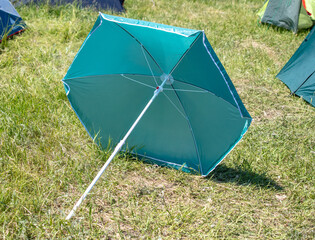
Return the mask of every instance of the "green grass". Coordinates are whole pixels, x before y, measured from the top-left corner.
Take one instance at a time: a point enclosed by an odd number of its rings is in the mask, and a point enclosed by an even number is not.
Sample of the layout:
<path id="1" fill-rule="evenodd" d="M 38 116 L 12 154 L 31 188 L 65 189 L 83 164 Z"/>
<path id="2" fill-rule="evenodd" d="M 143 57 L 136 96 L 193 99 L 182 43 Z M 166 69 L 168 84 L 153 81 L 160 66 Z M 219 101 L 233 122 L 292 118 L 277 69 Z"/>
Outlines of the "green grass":
<path id="1" fill-rule="evenodd" d="M 204 29 L 209 41 L 228 72 L 253 120 L 248 132 L 240 143 L 216 169 L 206 178 L 170 169 L 147 164 L 122 153 L 115 159 L 71 221 L 66 222 L 64 218 L 109 156 L 110 150 L 102 151 L 91 140 L 69 105 L 61 80 L 99 14 L 94 9 L 80 9 L 70 6 L 55 7 L 43 6 L 39 8 L 22 6 L 17 9 L 28 25 L 28 29 L 23 34 L 0 44 L 0 239 L 226 239 L 315 239 L 315 186 L 314 177 L 315 141 L 315 115 L 314 108 L 298 97 L 291 96 L 288 88 L 275 77 L 309 32 L 304 31 L 296 35 L 288 31 L 258 25 L 255 13 L 265 1 L 251 0 L 227 0 L 223 1 L 191 0 L 127 0 L 125 5 L 128 10 L 122 16 L 195 29 Z"/>

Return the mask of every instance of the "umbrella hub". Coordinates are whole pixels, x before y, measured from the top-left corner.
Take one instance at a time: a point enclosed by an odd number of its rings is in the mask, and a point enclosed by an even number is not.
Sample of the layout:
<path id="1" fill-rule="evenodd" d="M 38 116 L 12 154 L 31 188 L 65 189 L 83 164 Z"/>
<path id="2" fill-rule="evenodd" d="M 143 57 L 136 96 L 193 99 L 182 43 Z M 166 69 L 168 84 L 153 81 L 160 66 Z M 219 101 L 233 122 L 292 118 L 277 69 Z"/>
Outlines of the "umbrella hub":
<path id="1" fill-rule="evenodd" d="M 165 82 L 164 81 L 166 78 L 167 80 L 165 84 L 169 85 L 173 84 L 174 80 L 174 77 L 173 79 L 172 75 L 164 73 L 160 76 L 161 82 Z"/>

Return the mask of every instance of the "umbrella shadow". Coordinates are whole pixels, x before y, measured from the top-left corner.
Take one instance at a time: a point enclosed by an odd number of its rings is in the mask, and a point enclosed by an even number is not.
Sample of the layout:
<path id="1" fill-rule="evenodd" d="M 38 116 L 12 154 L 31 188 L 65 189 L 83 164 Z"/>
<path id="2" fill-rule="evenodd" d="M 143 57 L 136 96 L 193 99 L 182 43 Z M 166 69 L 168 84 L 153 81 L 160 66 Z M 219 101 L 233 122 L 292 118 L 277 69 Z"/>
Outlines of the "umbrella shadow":
<path id="1" fill-rule="evenodd" d="M 273 180 L 267 177 L 266 174 L 259 174 L 249 170 L 245 170 L 227 167 L 226 165 L 222 164 L 218 166 L 217 166 L 215 170 L 208 175 L 207 178 L 217 182 L 223 183 L 226 182 L 231 182 L 235 183 L 239 185 L 254 185 L 258 187 L 273 189 L 280 191 L 284 189 L 284 188 Z"/>
<path id="2" fill-rule="evenodd" d="M 207 179 L 221 183 L 230 182 L 236 183 L 238 185 L 255 185 L 255 186 L 267 189 L 273 189 L 279 191 L 283 190 L 284 188 L 276 182 L 268 177 L 263 173 L 259 174 L 254 172 L 249 169 L 244 170 L 240 168 L 235 168 L 227 167 L 224 163 L 217 166 L 206 178 Z M 140 160 L 146 164 L 152 165 L 157 164 L 144 157 L 140 157 L 135 154 L 130 152 L 134 147 L 123 152 L 126 158 L 130 159 L 134 158 Z M 192 172 L 190 173 L 198 175 L 197 171 L 194 173 Z M 164 167 L 168 167 L 170 166 L 164 165 L 160 165 Z"/>

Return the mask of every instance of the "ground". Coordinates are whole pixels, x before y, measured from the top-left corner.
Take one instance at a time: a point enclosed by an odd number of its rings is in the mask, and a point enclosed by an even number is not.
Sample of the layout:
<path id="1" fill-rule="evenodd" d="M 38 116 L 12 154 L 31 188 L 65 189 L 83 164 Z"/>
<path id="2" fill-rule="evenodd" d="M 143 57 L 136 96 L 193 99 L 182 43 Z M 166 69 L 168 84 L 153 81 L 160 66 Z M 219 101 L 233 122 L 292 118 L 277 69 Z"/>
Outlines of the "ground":
<path id="1" fill-rule="evenodd" d="M 234 84 L 244 104 L 253 118 L 253 122 L 243 139 L 218 167 L 206 178 L 163 167 L 147 164 L 127 154 L 122 153 L 116 157 L 71 221 L 65 221 L 65 217 L 111 153 L 111 149 L 101 150 L 90 138 L 71 108 L 61 81 L 81 45 L 97 18 L 98 12 L 92 9 L 80 9 L 70 5 L 57 7 L 43 6 L 21 6 L 17 8 L 28 27 L 24 33 L 0 44 L 0 235 L 1 239 L 216 239 L 315 239 L 315 203 L 314 165 L 315 153 L 315 109 L 302 99 L 291 95 L 289 89 L 275 77 L 306 36 L 309 30 L 301 31 L 296 35 L 289 31 L 258 24 L 256 13 L 264 1 L 254 0 L 228 0 L 224 1 L 190 0 L 127 0 L 125 6 L 127 10 L 122 16 L 188 28 L 204 30 L 210 42 Z"/>

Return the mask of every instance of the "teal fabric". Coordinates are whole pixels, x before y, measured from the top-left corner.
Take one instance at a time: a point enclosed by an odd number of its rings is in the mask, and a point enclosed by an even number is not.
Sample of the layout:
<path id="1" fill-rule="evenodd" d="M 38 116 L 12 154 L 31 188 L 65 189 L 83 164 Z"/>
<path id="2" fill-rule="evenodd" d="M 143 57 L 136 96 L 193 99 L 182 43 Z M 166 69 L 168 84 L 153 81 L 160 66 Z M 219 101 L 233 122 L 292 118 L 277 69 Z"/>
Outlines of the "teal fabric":
<path id="1" fill-rule="evenodd" d="M 277 77 L 283 82 L 290 88 L 291 92 L 301 97 L 310 103 L 315 107 L 315 44 L 315 29 L 314 27 L 291 58 L 283 68 L 278 74 Z"/>
<path id="2" fill-rule="evenodd" d="M 127 140 L 127 144 L 124 150 L 128 150 L 142 158 L 156 164 L 169 166 L 189 172 L 197 172 L 205 176 L 231 151 L 247 130 L 251 122 L 251 118 L 241 101 L 232 83 L 222 65 L 207 40 L 203 31 L 179 28 L 160 24 L 101 14 L 75 58 L 63 80 L 69 101 L 80 120 L 92 138 L 96 137 L 101 146 L 106 147 L 110 141 L 116 145 L 129 129 L 152 96 L 155 90 L 162 82 L 163 76 L 170 74 L 171 79 L 164 87 L 163 92 L 157 97 Z"/>
<path id="3" fill-rule="evenodd" d="M 313 25 L 311 18 L 307 14 L 305 9 L 302 4 L 301 0 L 267 0 L 258 14 L 262 23 L 270 24 L 290 30 L 297 33 L 299 29 L 311 28 Z"/>

